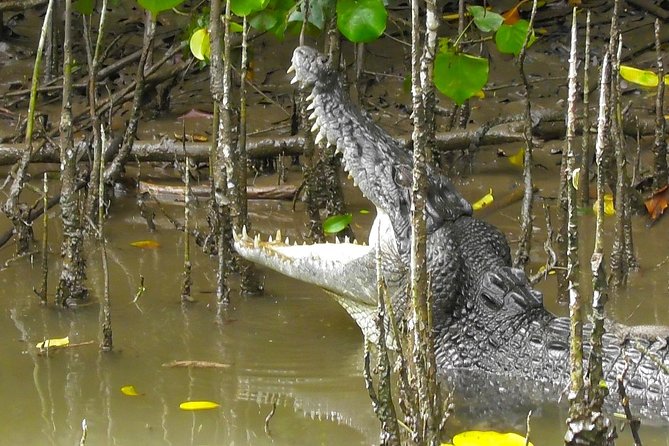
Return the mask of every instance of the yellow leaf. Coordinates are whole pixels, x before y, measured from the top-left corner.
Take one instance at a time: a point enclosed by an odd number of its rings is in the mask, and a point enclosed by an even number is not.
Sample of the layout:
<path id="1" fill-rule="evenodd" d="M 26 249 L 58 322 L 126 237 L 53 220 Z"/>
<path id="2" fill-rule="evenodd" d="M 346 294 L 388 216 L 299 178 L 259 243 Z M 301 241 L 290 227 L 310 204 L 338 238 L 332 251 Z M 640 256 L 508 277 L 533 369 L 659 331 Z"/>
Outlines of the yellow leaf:
<path id="1" fill-rule="evenodd" d="M 453 446 L 525 446 L 525 438 L 522 436 L 515 433 L 503 433 L 492 431 L 468 431 L 456 435 L 453 439 Z M 534 446 L 530 441 L 527 445 Z"/>
<path id="2" fill-rule="evenodd" d="M 610 216 L 615 215 L 615 210 L 614 206 L 613 197 L 611 194 L 604 194 L 604 214 Z M 596 200 L 593 205 L 593 209 L 596 215 L 599 207 L 599 200 Z"/>
<path id="3" fill-rule="evenodd" d="M 121 391 L 124 395 L 129 396 L 140 396 L 141 394 L 137 392 L 136 388 L 132 385 L 128 385 L 121 387 Z"/>
<path id="4" fill-rule="evenodd" d="M 483 90 L 479 90 L 478 92 L 474 93 L 474 95 L 473 96 L 478 98 L 481 99 L 485 99 L 485 94 Z"/>
<path id="5" fill-rule="evenodd" d="M 131 242 L 130 245 L 134 247 L 145 249 L 155 249 L 160 247 L 160 245 L 157 241 L 149 240 L 141 240 L 143 241 L 139 241 Z"/>
<path id="6" fill-rule="evenodd" d="M 472 205 L 473 210 L 479 210 L 484 208 L 491 204 L 494 200 L 493 193 L 492 189 L 490 189 L 488 194 L 487 194 L 480 199 L 474 203 Z"/>
<path id="7" fill-rule="evenodd" d="M 631 66 L 621 65 L 620 68 L 620 73 L 621 77 L 629 82 L 642 86 L 647 87 L 656 87 L 658 84 L 658 76 L 654 72 L 647 70 L 642 70 Z"/>
<path id="8" fill-rule="evenodd" d="M 580 168 L 577 168 L 573 170 L 572 177 L 572 184 L 575 190 L 578 190 L 579 185 L 580 173 Z"/>
<path id="9" fill-rule="evenodd" d="M 69 339 L 69 335 L 68 337 L 48 339 L 35 345 L 40 350 L 51 348 L 58 347 L 63 347 L 69 345 Z"/>
<path id="10" fill-rule="evenodd" d="M 508 158 L 509 163 L 515 166 L 521 167 L 524 165 L 524 161 L 525 149 L 523 146 L 516 154 L 512 155 L 511 154 Z"/>
<path id="11" fill-rule="evenodd" d="M 221 406 L 217 403 L 209 401 L 187 401 L 180 404 L 180 409 L 190 411 L 215 409 Z"/>

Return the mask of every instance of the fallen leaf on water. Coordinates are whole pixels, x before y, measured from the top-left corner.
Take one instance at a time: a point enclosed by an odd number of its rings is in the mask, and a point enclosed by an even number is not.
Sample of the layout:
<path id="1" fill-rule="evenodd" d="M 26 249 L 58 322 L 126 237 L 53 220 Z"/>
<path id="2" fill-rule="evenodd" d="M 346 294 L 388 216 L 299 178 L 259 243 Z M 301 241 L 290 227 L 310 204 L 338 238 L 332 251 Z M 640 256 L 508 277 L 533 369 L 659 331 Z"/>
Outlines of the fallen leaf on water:
<path id="1" fill-rule="evenodd" d="M 472 205 L 473 210 L 479 210 L 484 208 L 493 203 L 494 200 L 492 188 L 489 188 L 489 193 L 484 196 L 480 199 L 474 203 Z"/>
<path id="2" fill-rule="evenodd" d="M 515 166 L 521 167 L 524 165 L 525 149 L 523 146 L 516 154 L 508 156 L 508 159 L 509 163 Z"/>
<path id="3" fill-rule="evenodd" d="M 669 205 L 669 186 L 665 186 L 654 193 L 652 197 L 644 201 L 645 206 L 651 219 L 656 220 L 662 215 Z"/>
<path id="4" fill-rule="evenodd" d="M 48 339 L 37 344 L 36 343 L 36 347 L 41 350 L 57 347 L 64 347 L 70 344 L 69 335 L 63 338 L 56 338 Z"/>
<path id="5" fill-rule="evenodd" d="M 139 241 L 131 242 L 130 244 L 131 246 L 143 249 L 155 249 L 160 247 L 160 245 L 157 241 L 149 240 L 141 240 L 143 241 Z"/>
<path id="6" fill-rule="evenodd" d="M 621 65 L 619 71 L 622 78 L 629 82 L 645 87 L 656 87 L 658 84 L 658 78 L 657 74 L 651 71 L 639 69 L 631 66 Z"/>
<path id="7" fill-rule="evenodd" d="M 129 396 L 139 396 L 141 395 L 136 389 L 133 385 L 125 385 L 127 386 L 122 386 L 120 390 L 124 395 Z"/>
<path id="8" fill-rule="evenodd" d="M 217 403 L 209 401 L 187 401 L 180 404 L 180 409 L 189 411 L 202 410 L 206 410 L 215 409 L 221 406 Z"/>
<path id="9" fill-rule="evenodd" d="M 604 214 L 610 216 L 615 215 L 615 211 L 613 199 L 613 195 L 609 194 L 604 194 Z M 599 200 L 596 200 L 593 204 L 593 209 L 596 215 L 598 211 L 599 207 Z"/>
<path id="10" fill-rule="evenodd" d="M 524 446 L 526 443 L 524 437 L 515 433 L 502 433 L 494 431 L 467 431 L 453 436 L 453 443 L 445 443 L 441 446 Z M 532 442 L 528 442 L 527 444 L 533 446 Z"/>
<path id="11" fill-rule="evenodd" d="M 340 215 L 334 215 L 327 218 L 322 224 L 323 231 L 327 234 L 335 234 L 343 230 L 351 223 L 352 219 L 352 214 L 342 214 Z"/>

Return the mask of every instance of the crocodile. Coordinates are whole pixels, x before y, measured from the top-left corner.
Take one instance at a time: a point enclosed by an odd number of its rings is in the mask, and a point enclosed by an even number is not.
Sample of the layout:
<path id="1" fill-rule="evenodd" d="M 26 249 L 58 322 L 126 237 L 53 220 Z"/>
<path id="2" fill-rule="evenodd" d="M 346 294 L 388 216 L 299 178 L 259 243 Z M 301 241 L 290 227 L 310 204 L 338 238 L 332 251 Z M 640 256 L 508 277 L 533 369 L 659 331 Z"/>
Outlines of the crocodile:
<path id="1" fill-rule="evenodd" d="M 472 207 L 457 191 L 448 178 L 428 167 L 428 188 L 426 197 L 427 257 L 436 360 L 441 373 L 485 374 L 533 383 L 540 387 L 547 399 L 556 399 L 569 387 L 569 318 L 556 316 L 544 308 L 542 293 L 532 288 L 523 270 L 513 267 L 509 246 L 505 236 L 494 226 L 473 216 Z M 357 323 L 366 338 L 378 340 L 378 332 L 374 322 L 377 312 L 377 261 L 395 314 L 402 318 L 408 310 L 407 285 L 409 280 L 411 187 L 412 155 L 368 115 L 353 104 L 344 86 L 343 75 L 329 65 L 327 58 L 311 47 L 301 46 L 295 49 L 289 71 L 296 73 L 293 82 L 312 90 L 308 98 L 316 141 L 334 145 L 354 183 L 377 209 L 367 245 L 346 239 L 335 243 L 297 244 L 282 238 L 280 232 L 266 240 L 243 233 L 234 235 L 236 250 L 242 257 L 296 279 L 319 286 L 341 304 Z M 669 353 L 666 327 L 645 326 L 641 329 L 611 323 L 612 330 L 603 336 L 603 365 L 605 382 L 610 389 L 616 389 L 618 376 L 622 376 L 634 410 L 646 419 L 665 422 L 669 420 Z M 584 352 L 587 358 L 591 350 L 589 341 L 593 326 L 584 324 Z M 617 396 L 606 398 L 609 410 L 620 410 Z"/>

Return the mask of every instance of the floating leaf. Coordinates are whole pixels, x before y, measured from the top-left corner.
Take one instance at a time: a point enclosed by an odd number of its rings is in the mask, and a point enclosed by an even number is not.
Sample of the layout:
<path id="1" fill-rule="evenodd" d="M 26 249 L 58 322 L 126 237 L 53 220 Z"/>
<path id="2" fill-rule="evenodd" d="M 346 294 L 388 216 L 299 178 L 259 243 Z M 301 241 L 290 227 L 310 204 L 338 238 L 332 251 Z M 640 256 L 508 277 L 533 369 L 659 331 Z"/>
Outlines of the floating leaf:
<path id="1" fill-rule="evenodd" d="M 521 50 L 529 28 L 529 22 L 525 20 L 520 20 L 513 24 L 514 25 L 503 24 L 495 34 L 495 42 L 498 49 L 501 53 L 512 54 L 517 57 Z M 530 47 L 536 40 L 533 30 L 528 41 L 527 47 Z"/>
<path id="2" fill-rule="evenodd" d="M 361 214 L 366 215 L 364 214 L 369 214 L 369 210 L 365 209 L 362 209 L 358 212 Z"/>
<path id="3" fill-rule="evenodd" d="M 385 30 L 388 14 L 382 0 L 339 0 L 336 2 L 337 24 L 338 28 L 343 35 L 349 40 L 357 43 L 374 41 L 383 34 Z"/>
<path id="4" fill-rule="evenodd" d="M 217 403 L 209 401 L 188 401 L 182 402 L 179 406 L 181 410 L 191 411 L 202 410 L 206 410 L 215 409 L 221 406 Z"/>
<path id="5" fill-rule="evenodd" d="M 525 446 L 526 442 L 524 437 L 515 433 L 503 433 L 492 431 L 467 431 L 453 436 L 453 443 L 442 444 L 442 446 Z M 528 442 L 528 446 L 533 446 L 532 442 Z"/>
<path id="6" fill-rule="evenodd" d="M 494 200 L 492 188 L 489 188 L 489 193 L 484 196 L 480 199 L 474 203 L 472 205 L 473 210 L 480 210 L 484 208 L 493 203 Z"/>
<path id="7" fill-rule="evenodd" d="M 662 215 L 669 205 L 669 186 L 665 186 L 654 193 L 652 197 L 644 201 L 644 203 L 649 215 L 652 220 L 656 220 Z"/>
<path id="8" fill-rule="evenodd" d="M 505 19 L 500 14 L 487 10 L 481 6 L 468 6 L 468 12 L 472 15 L 475 25 L 483 32 L 492 32 L 497 30 L 501 26 Z"/>
<path id="9" fill-rule="evenodd" d="M 63 338 L 56 338 L 48 339 L 37 344 L 36 343 L 36 347 L 41 350 L 57 347 L 64 347 L 70 344 L 69 335 Z"/>
<path id="10" fill-rule="evenodd" d="M 604 194 L 604 214 L 610 216 L 615 215 L 615 211 L 613 199 L 613 194 Z M 596 215 L 599 208 L 599 200 L 596 200 L 593 204 L 593 209 Z"/>
<path id="11" fill-rule="evenodd" d="M 334 234 L 339 232 L 343 230 L 351 223 L 352 219 L 352 214 L 349 213 L 347 214 L 330 216 L 324 221 L 322 225 L 324 232 L 330 234 Z"/>
<path id="12" fill-rule="evenodd" d="M 209 33 L 206 28 L 199 28 L 192 34 L 189 43 L 190 48 L 191 52 L 196 59 L 201 60 L 208 60 L 210 57 L 210 44 Z"/>
<path id="13" fill-rule="evenodd" d="M 468 99 L 478 93 L 488 81 L 489 68 L 489 64 L 487 59 L 462 53 L 457 53 L 451 49 L 446 49 L 438 53 L 435 60 L 434 77 L 434 81 L 435 85 L 440 92 L 454 100 L 456 104 L 461 105 Z"/>
<path id="14" fill-rule="evenodd" d="M 508 158 L 509 163 L 513 165 L 519 167 L 523 167 L 524 165 L 525 153 L 525 149 L 526 148 L 522 147 L 521 148 L 516 154 L 508 156 L 507 160 Z"/>
<path id="15" fill-rule="evenodd" d="M 141 395 L 136 389 L 133 385 L 125 385 L 127 386 L 122 386 L 120 390 L 124 395 L 129 396 L 139 396 Z"/>
<path id="16" fill-rule="evenodd" d="M 156 249 L 160 247 L 160 245 L 157 241 L 151 240 L 141 240 L 143 241 L 139 241 L 131 242 L 130 244 L 131 246 L 143 249 Z"/>
<path id="17" fill-rule="evenodd" d="M 621 77 L 629 82 L 645 87 L 657 87 L 658 83 L 658 78 L 657 74 L 653 72 L 648 70 L 644 70 L 629 66 L 621 65 L 619 70 Z"/>

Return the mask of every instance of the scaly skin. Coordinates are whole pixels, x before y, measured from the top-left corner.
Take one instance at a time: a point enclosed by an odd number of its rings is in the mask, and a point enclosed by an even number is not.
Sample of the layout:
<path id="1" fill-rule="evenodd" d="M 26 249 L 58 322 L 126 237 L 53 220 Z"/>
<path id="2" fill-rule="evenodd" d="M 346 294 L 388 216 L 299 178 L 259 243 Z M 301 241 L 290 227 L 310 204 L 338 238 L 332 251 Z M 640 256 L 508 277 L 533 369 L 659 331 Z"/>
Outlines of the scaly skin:
<path id="1" fill-rule="evenodd" d="M 507 240 L 496 228 L 471 216 L 471 208 L 445 177 L 430 171 L 427 201 L 428 251 L 428 270 L 432 295 L 437 363 L 441 370 L 469 371 L 519 381 L 513 388 L 523 388 L 522 382 L 529 380 L 540 386 L 548 397 L 557 398 L 569 383 L 569 319 L 556 317 L 544 308 L 541 293 L 532 289 L 522 271 L 512 268 Z M 242 256 L 294 278 L 320 286 L 330 293 L 351 314 L 368 338 L 378 338 L 373 322 L 377 301 L 375 260 L 378 252 L 381 259 L 381 270 L 389 290 L 395 313 L 402 316 L 406 310 L 407 300 L 410 194 L 411 156 L 366 114 L 355 108 L 344 90 L 340 75 L 328 66 L 323 56 L 311 48 L 299 47 L 294 52 L 291 69 L 302 86 L 312 88 L 310 107 L 318 139 L 335 145 L 355 183 L 378 210 L 367 246 L 347 243 L 292 246 L 279 240 L 266 242 L 235 234 L 235 247 Z M 669 420 L 669 358 L 667 346 L 668 329 L 663 327 L 639 328 L 610 324 L 616 330 L 604 336 L 604 364 L 605 378 L 610 389 L 616 389 L 616 377 L 628 366 L 625 383 L 634 408 L 648 419 Z M 586 357 L 590 350 L 589 337 L 593 327 L 587 323 L 584 329 L 584 348 Z M 614 394 L 606 402 L 613 409 L 619 405 Z"/>

